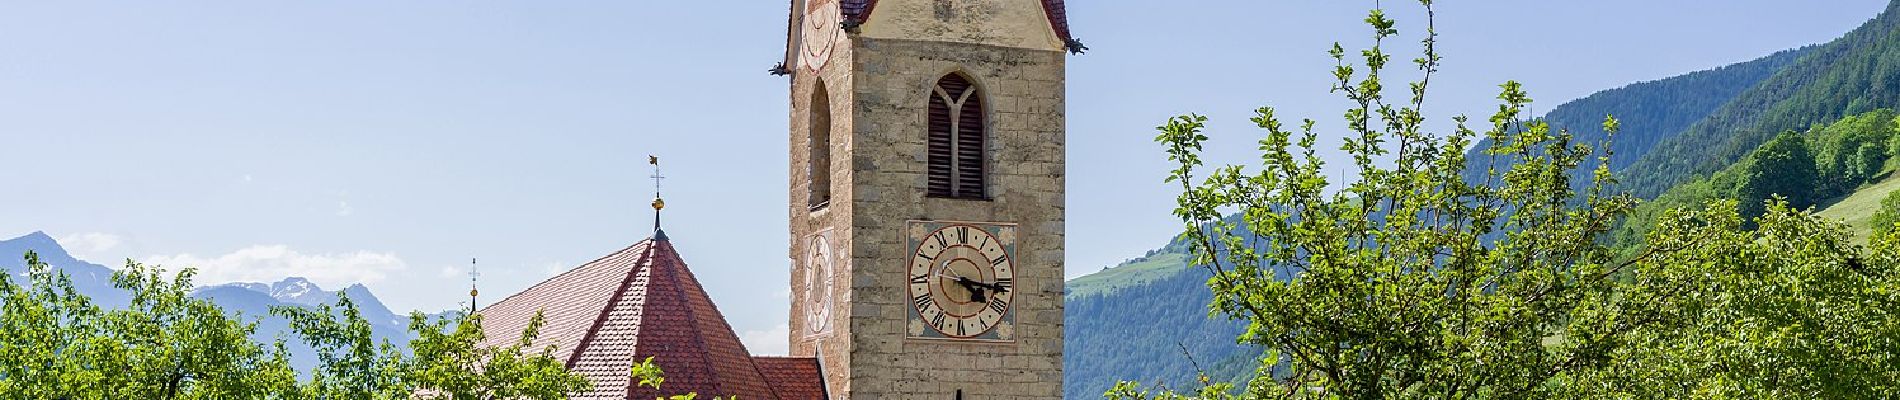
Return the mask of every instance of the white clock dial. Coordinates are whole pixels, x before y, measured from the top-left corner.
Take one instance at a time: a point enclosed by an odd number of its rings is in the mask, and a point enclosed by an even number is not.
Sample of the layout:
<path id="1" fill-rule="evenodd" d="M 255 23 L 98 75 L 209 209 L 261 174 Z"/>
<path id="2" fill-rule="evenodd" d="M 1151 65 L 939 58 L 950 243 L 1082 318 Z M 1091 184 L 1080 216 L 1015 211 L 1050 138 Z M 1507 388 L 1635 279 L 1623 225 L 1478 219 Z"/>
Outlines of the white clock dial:
<path id="1" fill-rule="evenodd" d="M 829 60 L 834 48 L 843 38 L 842 23 L 842 14 L 837 0 L 808 0 L 802 19 L 800 62 L 804 67 L 814 72 L 822 69 Z"/>
<path id="2" fill-rule="evenodd" d="M 828 331 L 832 320 L 833 302 L 836 295 L 834 288 L 834 278 L 836 259 L 826 235 L 822 233 L 812 236 L 808 242 L 804 259 L 805 271 L 803 294 L 806 301 L 805 324 L 809 334 L 823 333 Z"/>
<path id="3" fill-rule="evenodd" d="M 963 224 L 948 224 L 914 239 L 913 253 L 908 269 L 908 290 L 913 311 L 913 318 L 929 329 L 923 336 L 956 339 L 987 339 L 1006 340 L 993 330 L 1013 319 L 1010 309 L 1015 296 L 1015 269 L 1010 249 L 1013 243 L 1006 242 L 983 226 Z"/>

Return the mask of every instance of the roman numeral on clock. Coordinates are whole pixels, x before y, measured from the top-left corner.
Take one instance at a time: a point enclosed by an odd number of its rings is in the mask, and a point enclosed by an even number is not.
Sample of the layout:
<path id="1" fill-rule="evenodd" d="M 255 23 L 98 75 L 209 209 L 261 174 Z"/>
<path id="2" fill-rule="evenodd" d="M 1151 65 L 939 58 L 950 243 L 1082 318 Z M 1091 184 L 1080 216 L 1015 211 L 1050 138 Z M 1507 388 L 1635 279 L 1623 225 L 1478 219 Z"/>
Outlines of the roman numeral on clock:
<path id="1" fill-rule="evenodd" d="M 1006 312 L 1009 306 L 1009 304 L 1001 299 L 995 299 L 988 303 L 988 309 L 995 311 L 1000 314 Z"/>
<path id="2" fill-rule="evenodd" d="M 939 312 L 932 316 L 930 325 L 940 327 L 944 326 L 944 322 L 946 318 L 946 314 L 942 312 Z"/>
<path id="3" fill-rule="evenodd" d="M 927 293 L 918 295 L 913 298 L 913 301 L 915 308 L 921 311 L 930 307 L 935 304 L 935 300 Z"/>
<path id="4" fill-rule="evenodd" d="M 929 284 L 929 275 L 919 275 L 911 277 L 910 283 L 915 284 Z"/>
<path id="5" fill-rule="evenodd" d="M 993 266 L 1000 266 L 1009 260 L 1008 254 L 1002 254 L 993 259 L 989 260 Z"/>
<path id="6" fill-rule="evenodd" d="M 957 235 L 958 239 L 958 243 L 967 243 L 969 238 L 969 227 L 965 226 L 960 226 L 955 228 Z"/>

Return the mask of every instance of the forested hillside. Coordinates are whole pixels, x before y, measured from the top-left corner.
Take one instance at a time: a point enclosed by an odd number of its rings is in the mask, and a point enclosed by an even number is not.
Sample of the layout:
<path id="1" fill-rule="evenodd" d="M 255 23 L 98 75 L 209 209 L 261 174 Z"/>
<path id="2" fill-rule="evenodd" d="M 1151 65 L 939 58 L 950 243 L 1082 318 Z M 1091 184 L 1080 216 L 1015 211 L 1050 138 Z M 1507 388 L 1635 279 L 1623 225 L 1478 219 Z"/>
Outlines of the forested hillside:
<path id="1" fill-rule="evenodd" d="M 1882 183 L 1891 178 L 1900 162 L 1892 156 L 1900 152 L 1900 119 L 1893 110 L 1881 109 L 1847 117 L 1826 125 L 1818 125 L 1805 131 L 1786 131 L 1750 151 L 1738 160 L 1706 176 L 1693 178 L 1665 191 L 1654 200 L 1637 207 L 1613 236 L 1630 251 L 1668 210 L 1698 207 L 1711 201 L 1731 199 L 1737 201 L 1744 216 L 1752 218 L 1764 214 L 1764 201 L 1777 195 L 1796 208 L 1834 209 L 1821 216 L 1851 221 L 1855 236 L 1863 241 L 1870 232 L 1870 218 L 1879 207 L 1875 204 L 1893 190 L 1894 185 Z"/>
<path id="2" fill-rule="evenodd" d="M 1810 124 L 1828 123 L 1844 116 L 1900 105 L 1900 2 L 1893 2 L 1882 14 L 1840 38 L 1809 51 L 1792 64 L 1739 95 L 1681 133 L 1664 139 L 1652 150 L 1640 156 L 1625 172 L 1623 187 L 1642 198 L 1654 198 L 1674 186 L 1732 165 L 1758 146 L 1784 131 L 1806 129 Z"/>
<path id="3" fill-rule="evenodd" d="M 1581 143 L 1601 143 L 1606 137 L 1601 125 L 1605 116 L 1613 115 L 1623 122 L 1623 128 L 1612 143 L 1611 169 L 1615 172 L 1627 167 L 1664 140 L 1674 136 L 1738 96 L 1811 52 L 1815 46 L 1778 52 L 1755 60 L 1663 79 L 1636 83 L 1595 93 L 1589 96 L 1559 105 L 1541 118 L 1554 128 L 1567 130 Z M 1490 163 L 1482 152 L 1493 142 L 1487 139 L 1472 148 L 1470 158 L 1475 161 L 1465 174 L 1467 180 L 1482 177 Z M 1497 160 L 1498 165 L 1507 164 L 1509 160 Z M 1587 182 L 1586 175 L 1576 181 Z"/>
<path id="4" fill-rule="evenodd" d="M 1260 350 L 1236 344 L 1234 338 L 1244 331 L 1244 323 L 1207 315 L 1212 295 L 1205 284 L 1209 274 L 1202 268 L 1187 268 L 1187 247 L 1173 244 L 1139 259 L 1072 281 L 1065 303 L 1065 323 L 1064 394 L 1069 399 L 1098 398 L 1120 379 L 1192 390 L 1197 384 L 1197 371 L 1206 371 L 1211 378 L 1228 380 L 1251 375 L 1253 360 Z"/>

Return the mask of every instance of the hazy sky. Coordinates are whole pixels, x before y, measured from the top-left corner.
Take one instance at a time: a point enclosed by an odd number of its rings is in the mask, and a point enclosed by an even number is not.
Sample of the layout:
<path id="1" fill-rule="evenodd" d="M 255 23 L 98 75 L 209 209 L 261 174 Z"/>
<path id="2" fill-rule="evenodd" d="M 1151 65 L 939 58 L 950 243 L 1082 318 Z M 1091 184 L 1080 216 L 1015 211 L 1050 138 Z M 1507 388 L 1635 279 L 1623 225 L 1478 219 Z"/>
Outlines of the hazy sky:
<path id="1" fill-rule="evenodd" d="M 53 2 L 0 0 L 0 189 L 0 237 L 45 230 L 85 259 L 111 265 L 126 257 L 203 268 L 200 284 L 307 276 L 328 288 L 363 282 L 394 309 L 445 310 L 465 301 L 468 259 L 481 258 L 484 304 L 650 235 L 652 185 L 644 156 L 658 153 L 667 166 L 667 231 L 727 317 L 757 353 L 783 352 L 787 304 L 787 79 L 765 73 L 782 56 L 787 8 L 783 0 L 618 1 Z M 1069 1 L 1073 31 L 1094 50 L 1069 60 L 1068 276 L 1084 275 L 1158 247 L 1179 229 L 1153 128 L 1171 116 L 1194 111 L 1212 116 L 1217 160 L 1247 162 L 1256 133 L 1245 122 L 1253 108 L 1272 104 L 1290 116 L 1338 121 L 1339 102 L 1327 94 L 1330 42 L 1363 43 L 1365 1 L 1100 1 Z M 1499 82 L 1525 81 L 1540 111 L 1598 90 L 1729 64 L 1836 37 L 1878 13 L 1885 0 L 1745 1 L 1635 0 L 1547 1 L 1441 1 L 1438 24 L 1446 63 L 1435 84 L 1429 116 L 1442 123 L 1454 114 L 1488 115 Z M 1416 2 L 1386 1 L 1401 19 L 1398 61 L 1413 58 L 1420 28 Z"/>

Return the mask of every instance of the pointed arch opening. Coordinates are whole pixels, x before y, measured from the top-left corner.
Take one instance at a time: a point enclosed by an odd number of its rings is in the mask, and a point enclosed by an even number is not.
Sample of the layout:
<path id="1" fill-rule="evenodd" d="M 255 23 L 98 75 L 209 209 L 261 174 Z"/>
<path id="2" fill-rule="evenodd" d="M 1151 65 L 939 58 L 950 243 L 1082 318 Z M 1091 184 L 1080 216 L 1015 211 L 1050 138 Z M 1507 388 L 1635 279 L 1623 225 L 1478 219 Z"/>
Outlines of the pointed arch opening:
<path id="1" fill-rule="evenodd" d="M 987 126 L 980 89 L 967 77 L 959 73 L 951 73 L 939 79 L 933 87 L 929 107 L 927 141 L 927 196 L 934 197 L 979 200 L 988 199 L 986 188 L 987 138 Z"/>
<path id="2" fill-rule="evenodd" d="M 831 200 L 832 173 L 831 156 L 831 133 L 832 127 L 830 97 L 822 79 L 815 82 L 809 111 L 807 180 L 809 208 L 814 211 L 827 207 Z"/>

